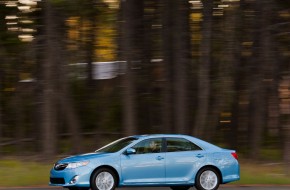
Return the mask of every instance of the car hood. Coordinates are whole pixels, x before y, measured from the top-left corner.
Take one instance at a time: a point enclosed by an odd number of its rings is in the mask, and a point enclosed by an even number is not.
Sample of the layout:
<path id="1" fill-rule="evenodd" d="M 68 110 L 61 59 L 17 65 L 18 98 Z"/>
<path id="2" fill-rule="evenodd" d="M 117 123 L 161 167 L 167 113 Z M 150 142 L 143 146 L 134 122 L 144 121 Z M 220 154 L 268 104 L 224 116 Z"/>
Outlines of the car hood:
<path id="1" fill-rule="evenodd" d="M 111 155 L 113 153 L 97 153 L 93 152 L 95 153 L 91 153 L 76 155 L 68 157 L 65 158 L 59 161 L 59 163 L 63 163 L 76 162 L 85 160 L 89 160 L 97 158 L 106 157 Z"/>

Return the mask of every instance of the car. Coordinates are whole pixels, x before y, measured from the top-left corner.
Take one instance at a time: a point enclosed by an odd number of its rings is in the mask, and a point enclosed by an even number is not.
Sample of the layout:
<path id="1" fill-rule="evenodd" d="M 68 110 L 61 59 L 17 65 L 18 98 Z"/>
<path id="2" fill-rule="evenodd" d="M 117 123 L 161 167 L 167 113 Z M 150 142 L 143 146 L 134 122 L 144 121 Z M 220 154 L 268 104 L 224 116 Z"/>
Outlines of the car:
<path id="1" fill-rule="evenodd" d="M 61 186 L 70 190 L 113 190 L 118 187 L 131 186 L 159 186 L 169 187 L 173 190 L 186 190 L 194 186 L 199 190 L 214 190 L 218 189 L 219 185 L 235 181 L 240 179 L 240 168 L 237 154 L 235 150 L 224 149 L 203 140 L 188 135 L 172 134 L 152 134 L 150 135 L 138 135 L 125 137 L 117 140 L 91 153 L 72 156 L 60 160 L 56 162 L 50 172 L 50 180 L 49 185 L 54 186 Z"/>

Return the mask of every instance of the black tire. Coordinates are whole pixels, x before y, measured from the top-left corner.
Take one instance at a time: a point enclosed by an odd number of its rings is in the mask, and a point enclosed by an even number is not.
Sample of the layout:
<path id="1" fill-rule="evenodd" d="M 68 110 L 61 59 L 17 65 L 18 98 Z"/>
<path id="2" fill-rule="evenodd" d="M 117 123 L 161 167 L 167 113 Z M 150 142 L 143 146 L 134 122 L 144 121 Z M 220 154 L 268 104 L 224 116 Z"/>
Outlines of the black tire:
<path id="1" fill-rule="evenodd" d="M 91 185 L 91 189 L 94 190 L 113 190 L 116 188 L 117 182 L 117 178 L 115 172 L 108 168 L 101 168 L 97 170 L 96 170 L 92 175 L 90 183 Z"/>
<path id="2" fill-rule="evenodd" d="M 220 178 L 221 178 L 219 174 L 216 170 L 216 169 L 209 167 L 204 167 L 206 168 L 202 168 L 197 174 L 195 182 L 195 186 L 197 190 L 217 190 L 220 184 Z"/>
<path id="3" fill-rule="evenodd" d="M 187 190 L 191 187 L 189 186 L 171 186 L 170 188 L 173 190 Z"/>

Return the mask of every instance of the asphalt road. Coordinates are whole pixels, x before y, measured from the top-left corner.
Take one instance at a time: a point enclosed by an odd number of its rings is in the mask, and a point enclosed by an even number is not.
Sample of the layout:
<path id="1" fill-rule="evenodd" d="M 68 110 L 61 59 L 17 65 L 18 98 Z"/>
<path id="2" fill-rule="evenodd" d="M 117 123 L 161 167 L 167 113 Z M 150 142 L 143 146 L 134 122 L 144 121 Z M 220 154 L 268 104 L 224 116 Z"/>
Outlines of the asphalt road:
<path id="1" fill-rule="evenodd" d="M 224 185 L 220 187 L 219 190 L 290 190 L 290 185 L 288 186 L 264 186 L 266 185 L 258 186 L 260 185 L 248 186 L 244 185 L 242 186 Z M 34 187 L 28 188 L 30 187 L 9 188 L 2 188 L 0 187 L 1 190 L 3 189 L 10 190 L 66 190 L 62 188 L 44 187 Z M 139 187 L 133 187 L 131 188 L 118 188 L 115 190 L 170 190 L 170 188 L 160 187 L 161 188 L 151 187 L 147 187 L 143 188 Z M 195 190 L 195 188 L 191 188 L 190 190 Z"/>

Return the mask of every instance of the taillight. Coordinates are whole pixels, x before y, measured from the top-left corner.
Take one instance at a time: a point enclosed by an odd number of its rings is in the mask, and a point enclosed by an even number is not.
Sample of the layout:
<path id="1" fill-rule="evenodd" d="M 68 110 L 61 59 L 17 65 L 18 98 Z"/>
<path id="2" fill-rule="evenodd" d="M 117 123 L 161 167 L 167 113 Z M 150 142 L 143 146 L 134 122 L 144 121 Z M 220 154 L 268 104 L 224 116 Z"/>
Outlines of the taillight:
<path id="1" fill-rule="evenodd" d="M 238 160 L 238 156 L 236 152 L 232 152 L 231 154 L 234 158 Z"/>

